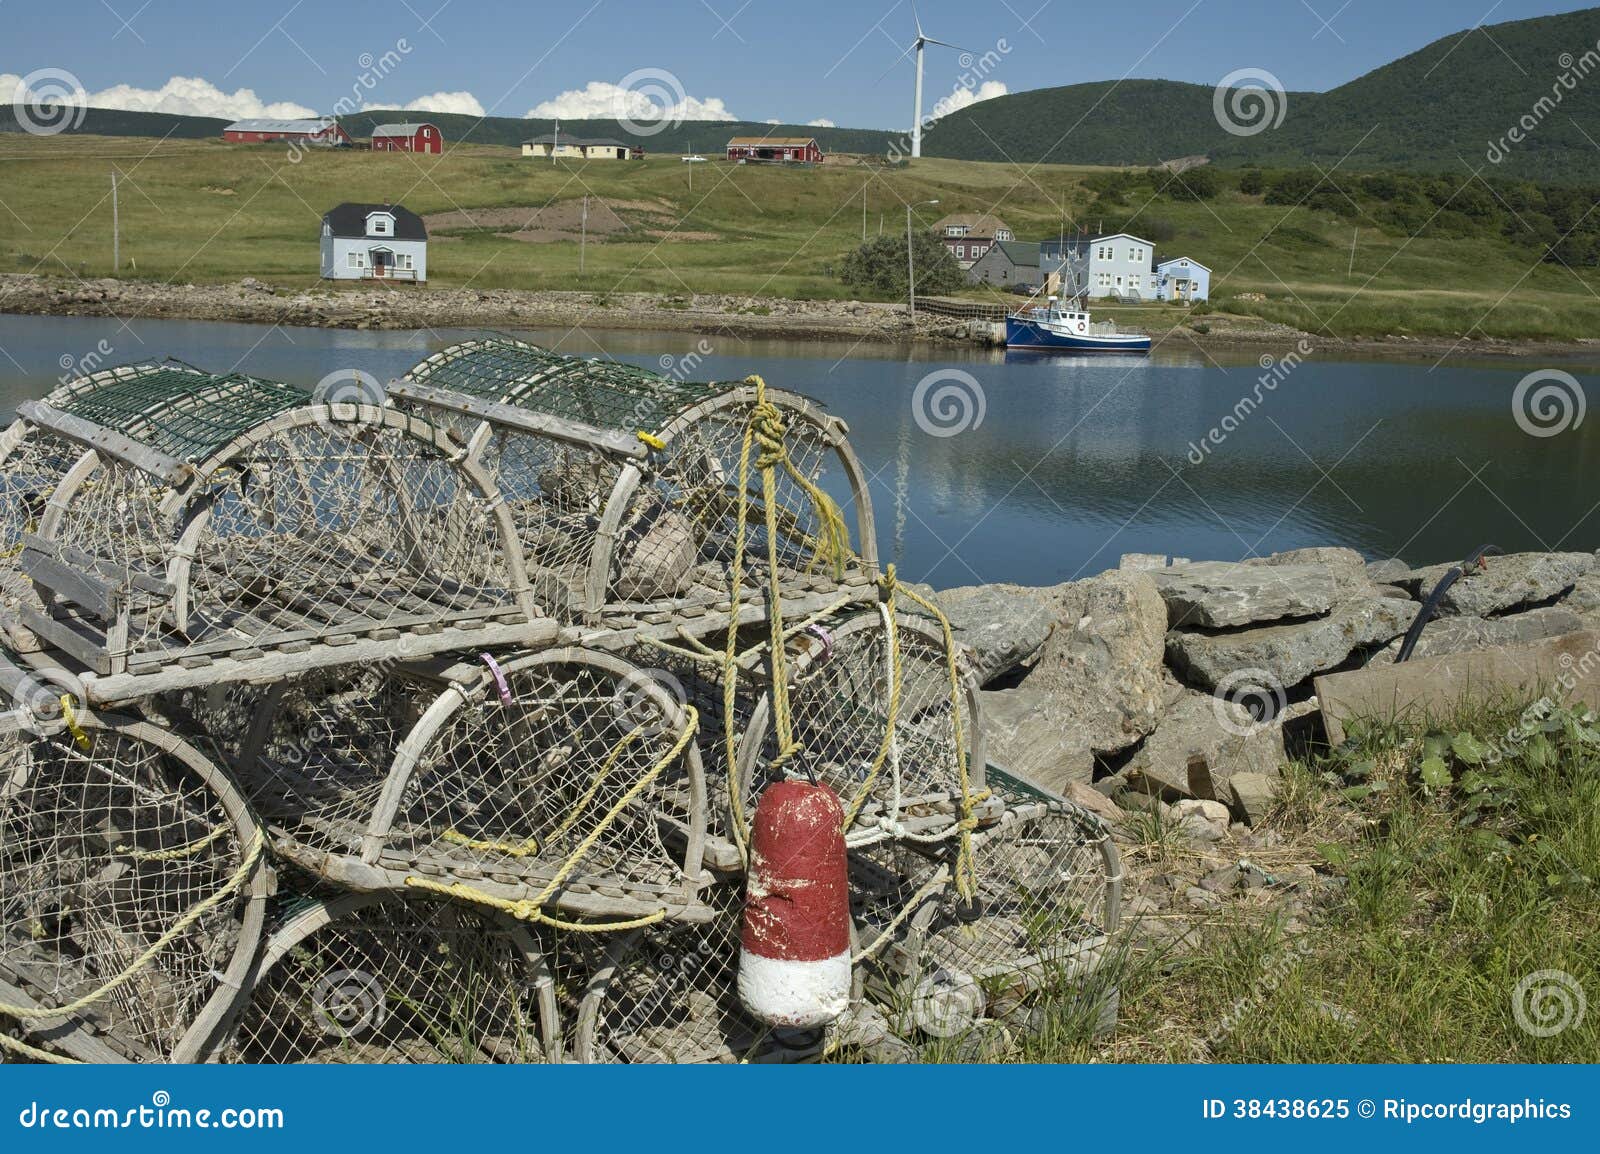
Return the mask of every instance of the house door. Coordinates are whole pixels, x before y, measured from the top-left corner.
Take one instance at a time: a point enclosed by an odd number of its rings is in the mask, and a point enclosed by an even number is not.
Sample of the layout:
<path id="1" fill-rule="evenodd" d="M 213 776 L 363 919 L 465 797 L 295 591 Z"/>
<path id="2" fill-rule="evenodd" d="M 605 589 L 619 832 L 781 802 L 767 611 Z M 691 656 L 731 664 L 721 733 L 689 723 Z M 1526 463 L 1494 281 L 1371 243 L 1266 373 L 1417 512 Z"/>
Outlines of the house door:
<path id="1" fill-rule="evenodd" d="M 384 278 L 389 276 L 394 263 L 394 256 L 391 250 L 383 249 L 375 249 L 370 252 L 372 270 L 374 278 Z"/>

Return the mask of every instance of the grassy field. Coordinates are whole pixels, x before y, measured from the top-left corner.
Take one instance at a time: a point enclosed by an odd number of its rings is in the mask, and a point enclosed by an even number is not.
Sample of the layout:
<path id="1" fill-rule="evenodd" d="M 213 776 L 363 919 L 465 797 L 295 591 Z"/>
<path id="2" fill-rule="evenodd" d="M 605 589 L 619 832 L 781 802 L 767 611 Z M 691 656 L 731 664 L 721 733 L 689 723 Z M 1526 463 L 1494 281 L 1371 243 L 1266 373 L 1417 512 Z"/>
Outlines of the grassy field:
<path id="1" fill-rule="evenodd" d="M 1052 236 L 1094 199 L 1082 183 L 1092 169 L 926 159 L 900 170 L 842 164 L 806 171 L 709 163 L 690 166 L 669 155 L 634 163 L 551 164 L 522 159 L 506 148 L 466 146 L 439 157 L 317 152 L 291 164 L 283 147 L 120 138 L 9 136 L 0 141 L 0 271 L 91 277 L 111 274 L 110 173 L 119 170 L 123 277 L 197 283 L 255 277 L 288 287 L 316 284 L 319 215 L 340 201 L 399 201 L 421 214 L 456 213 L 430 244 L 430 280 L 439 286 L 688 294 L 712 291 L 758 297 L 848 298 L 832 271 L 866 230 L 904 229 L 906 204 L 939 199 L 914 210 L 925 225 L 948 211 L 995 209 L 1025 240 Z M 1157 233 L 1160 253 L 1191 256 L 1214 268 L 1213 310 L 1285 322 L 1326 335 L 1412 335 L 1571 339 L 1593 336 L 1600 311 L 1600 272 L 1531 264 L 1527 250 L 1496 240 L 1405 239 L 1304 208 L 1282 208 L 1228 190 L 1209 204 L 1161 199 L 1134 208 L 1134 225 Z M 606 202 L 618 223 L 581 249 L 575 234 L 539 226 L 557 217 L 575 227 L 576 201 L 586 195 Z"/>
<path id="2" fill-rule="evenodd" d="M 1343 750 L 1289 768 L 1279 807 L 1266 824 L 1272 847 L 1250 851 L 1252 861 L 1272 874 L 1310 865 L 1319 879 L 1292 903 L 1225 902 L 1182 945 L 1155 945 L 1134 926 L 1115 969 L 1098 980 L 1120 984 L 1122 1018 L 1116 1035 L 1094 1040 L 1078 1000 L 1064 1005 L 1052 1030 L 1015 1056 L 1035 1061 L 1408 1062 L 1589 1062 L 1600 1049 L 1600 1015 L 1578 1013 L 1579 990 L 1592 997 L 1600 987 L 1600 893 L 1593 870 L 1600 859 L 1600 736 L 1591 717 L 1563 710 L 1532 722 L 1510 705 L 1465 713 L 1424 729 L 1369 728 Z M 1191 851 L 1171 827 L 1152 819 L 1136 824 L 1137 844 L 1123 847 L 1125 860 L 1142 856 L 1172 863 Z"/>

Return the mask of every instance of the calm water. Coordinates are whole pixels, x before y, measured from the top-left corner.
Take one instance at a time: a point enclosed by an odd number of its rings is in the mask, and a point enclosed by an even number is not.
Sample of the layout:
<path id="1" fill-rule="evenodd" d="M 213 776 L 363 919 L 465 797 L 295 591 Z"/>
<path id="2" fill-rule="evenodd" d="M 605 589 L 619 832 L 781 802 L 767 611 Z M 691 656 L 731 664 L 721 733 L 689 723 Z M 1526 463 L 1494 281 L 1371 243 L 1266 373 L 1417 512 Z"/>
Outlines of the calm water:
<path id="1" fill-rule="evenodd" d="M 810 394 L 845 419 L 871 477 L 882 555 L 899 563 L 903 576 L 943 586 L 991 581 L 1048 584 L 1114 567 L 1125 551 L 1230 559 L 1306 545 L 1335 543 L 1420 564 L 1459 557 L 1486 541 L 1514 549 L 1600 547 L 1600 417 L 1549 437 L 1530 436 L 1513 420 L 1513 390 L 1535 364 L 1471 366 L 1308 359 L 1272 389 L 1257 385 L 1264 372 L 1254 357 L 1220 365 L 1188 354 L 1144 360 L 1043 359 L 978 351 L 905 353 L 868 345 L 770 342 L 678 334 L 532 332 L 516 334 L 586 356 L 601 353 L 646 366 L 709 347 L 692 376 L 717 380 L 759 371 L 772 384 Z M 113 364 L 173 355 L 213 372 L 241 371 L 311 385 L 333 370 L 360 368 L 387 380 L 464 333 L 351 332 L 192 322 L 135 320 L 136 337 L 113 320 L 0 316 L 0 410 L 47 391 L 63 373 L 63 358 L 81 358 L 106 340 Z M 969 374 L 982 391 L 982 420 L 954 436 L 933 436 L 919 424 L 913 401 L 920 380 L 941 372 L 930 393 L 946 385 L 971 392 L 951 371 Z M 1246 395 L 1261 404 L 1216 445 L 1204 440 Z M 1577 366 L 1579 387 L 1598 384 L 1593 366 Z"/>

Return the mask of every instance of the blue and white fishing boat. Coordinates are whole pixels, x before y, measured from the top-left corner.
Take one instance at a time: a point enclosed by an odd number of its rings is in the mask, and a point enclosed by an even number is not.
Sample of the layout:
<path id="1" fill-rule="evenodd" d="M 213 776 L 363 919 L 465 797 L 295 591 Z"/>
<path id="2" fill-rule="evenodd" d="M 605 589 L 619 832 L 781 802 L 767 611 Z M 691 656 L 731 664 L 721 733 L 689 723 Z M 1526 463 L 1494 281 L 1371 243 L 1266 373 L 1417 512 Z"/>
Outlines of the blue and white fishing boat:
<path id="1" fill-rule="evenodd" d="M 1046 307 L 1028 308 L 1006 316 L 1006 346 L 1010 348 L 1080 352 L 1149 353 L 1153 339 L 1147 333 L 1121 330 L 1111 320 L 1094 324 L 1087 310 L 1076 304 L 1063 309 L 1057 297 L 1051 296 Z"/>

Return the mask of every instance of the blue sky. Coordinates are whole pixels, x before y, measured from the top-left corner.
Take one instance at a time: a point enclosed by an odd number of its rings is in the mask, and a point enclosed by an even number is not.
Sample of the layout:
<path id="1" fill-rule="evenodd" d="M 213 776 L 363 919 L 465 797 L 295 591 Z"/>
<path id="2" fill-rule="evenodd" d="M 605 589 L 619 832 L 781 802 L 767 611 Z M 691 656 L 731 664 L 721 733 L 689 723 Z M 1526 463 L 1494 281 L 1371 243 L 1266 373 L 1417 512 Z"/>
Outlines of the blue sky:
<path id="1" fill-rule="evenodd" d="M 561 4 L 499 0 L 263 0 L 249 4 L 170 0 L 74 0 L 51 4 L 0 0 L 10 34 L 0 46 L 0 77 L 26 76 L 40 69 L 65 69 L 98 104 L 232 115 L 326 111 L 356 90 L 373 107 L 399 107 L 416 102 L 439 109 L 515 116 L 613 106 L 624 78 L 647 69 L 627 87 L 684 105 L 688 115 L 898 129 L 910 124 L 912 65 L 894 60 L 914 28 L 910 0 L 570 0 Z M 1328 89 L 1461 29 L 1587 7 L 1557 0 L 1181 0 L 1150 0 L 1088 5 L 1070 0 L 920 0 L 917 7 L 926 32 L 982 54 L 1006 43 L 997 63 L 969 87 L 981 95 L 1128 76 L 1213 83 L 1239 68 L 1267 69 L 1289 89 Z M 954 89 L 963 71 L 957 52 L 929 48 L 927 106 Z M 376 78 L 369 63 L 387 54 L 394 63 Z"/>

